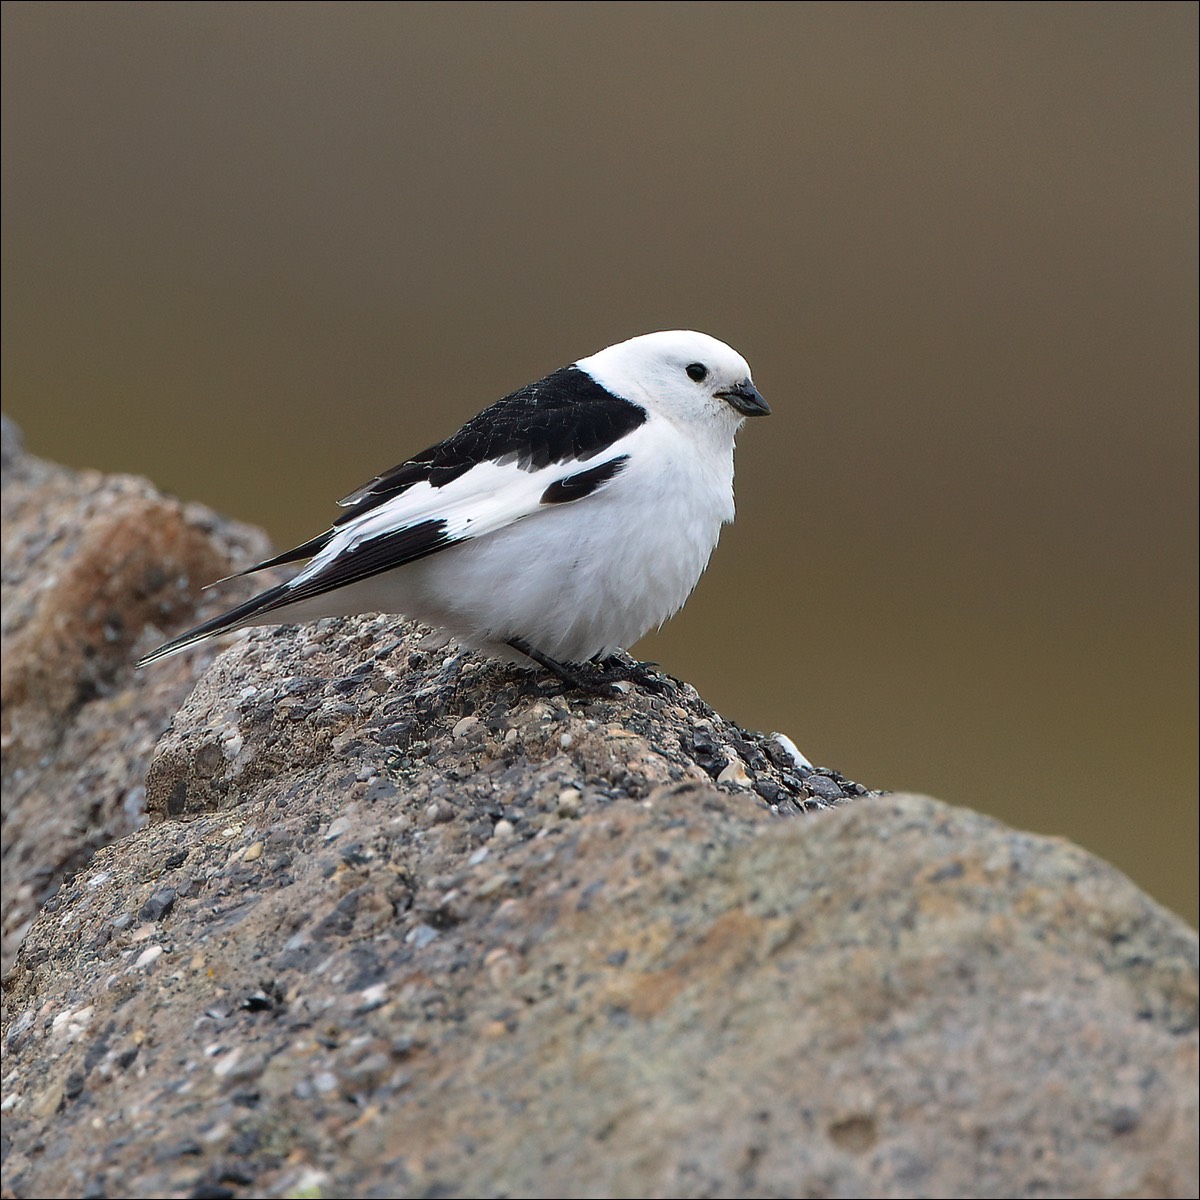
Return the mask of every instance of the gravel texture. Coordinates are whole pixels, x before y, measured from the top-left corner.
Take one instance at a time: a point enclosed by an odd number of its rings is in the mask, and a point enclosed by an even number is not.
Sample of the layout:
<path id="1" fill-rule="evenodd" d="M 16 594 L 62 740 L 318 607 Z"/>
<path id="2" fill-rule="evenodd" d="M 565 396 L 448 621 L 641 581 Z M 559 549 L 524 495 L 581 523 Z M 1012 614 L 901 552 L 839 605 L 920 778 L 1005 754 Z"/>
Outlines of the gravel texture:
<path id="1" fill-rule="evenodd" d="M 200 505 L 186 505 L 160 494 L 145 479 L 72 471 L 26 454 L 16 426 L 3 417 L 2 632 L 3 862 L 3 973 L 43 901 L 100 846 L 144 823 L 144 775 L 154 745 L 217 650 L 209 646 L 195 656 L 166 663 L 163 671 L 134 673 L 133 661 L 160 638 L 159 630 L 202 619 L 227 599 L 250 594 L 247 580 L 236 584 L 220 598 L 198 592 L 200 585 L 260 558 L 269 548 L 263 532 L 226 520 Z"/>

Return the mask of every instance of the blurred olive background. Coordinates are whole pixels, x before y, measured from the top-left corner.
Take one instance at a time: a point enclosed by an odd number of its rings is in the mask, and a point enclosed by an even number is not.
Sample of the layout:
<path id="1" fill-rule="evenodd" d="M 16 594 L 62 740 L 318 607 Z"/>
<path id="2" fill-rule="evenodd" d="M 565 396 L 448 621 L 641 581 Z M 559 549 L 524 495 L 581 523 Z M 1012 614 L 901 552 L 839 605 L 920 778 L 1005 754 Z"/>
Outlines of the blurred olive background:
<path id="1" fill-rule="evenodd" d="M 4 402 L 36 454 L 75 465 L 145 474 L 163 488 L 259 524 L 289 545 L 326 526 L 336 496 L 442 436 L 503 392 L 609 343 L 653 328 L 696 327 L 743 351 L 776 415 L 744 428 L 738 455 L 739 514 L 685 613 L 638 649 L 694 683 L 715 706 L 748 726 L 787 732 L 811 758 L 873 786 L 924 790 L 1029 829 L 1067 835 L 1118 864 L 1153 894 L 1196 922 L 1197 740 L 1196 19 L 1195 4 L 6 4 L 3 10 Z"/>

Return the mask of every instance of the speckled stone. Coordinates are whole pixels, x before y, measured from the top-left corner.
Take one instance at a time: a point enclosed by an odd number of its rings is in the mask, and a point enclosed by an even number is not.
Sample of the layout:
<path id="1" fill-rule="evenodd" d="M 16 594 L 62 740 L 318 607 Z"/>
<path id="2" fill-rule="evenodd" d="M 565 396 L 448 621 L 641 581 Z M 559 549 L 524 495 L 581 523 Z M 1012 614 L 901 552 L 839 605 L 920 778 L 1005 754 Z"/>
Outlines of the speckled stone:
<path id="1" fill-rule="evenodd" d="M 211 594 L 201 600 L 201 585 L 261 556 L 269 548 L 265 534 L 219 517 L 206 508 L 162 496 L 146 480 L 66 469 L 26 454 L 18 430 L 3 417 L 3 648 L 0 686 L 3 702 L 3 972 L 41 905 L 100 846 L 144 823 L 144 774 L 153 746 L 215 652 L 213 646 L 165 664 L 163 671 L 134 673 L 137 654 L 219 602 Z M 232 590 L 247 595 L 245 580 Z"/>

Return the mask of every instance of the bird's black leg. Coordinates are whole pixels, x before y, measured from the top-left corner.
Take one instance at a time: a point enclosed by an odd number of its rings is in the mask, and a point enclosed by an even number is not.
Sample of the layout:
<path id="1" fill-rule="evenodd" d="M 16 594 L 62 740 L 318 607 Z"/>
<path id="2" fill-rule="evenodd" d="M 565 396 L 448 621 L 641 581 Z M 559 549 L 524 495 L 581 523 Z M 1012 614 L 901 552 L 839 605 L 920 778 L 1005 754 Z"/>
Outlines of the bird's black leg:
<path id="1" fill-rule="evenodd" d="M 523 639 L 513 638 L 507 644 L 544 667 L 570 686 L 599 695 L 612 696 L 611 684 L 618 682 L 630 682 L 652 691 L 662 692 L 664 687 L 649 668 L 653 664 L 643 664 L 631 659 L 625 661 L 616 655 L 595 664 L 595 670 L 583 671 L 575 664 L 565 664 L 542 653 Z"/>
<path id="2" fill-rule="evenodd" d="M 602 679 L 597 680 L 579 670 L 572 664 L 565 664 L 542 653 L 522 638 L 514 638 L 507 641 L 509 646 L 536 662 L 570 686 L 599 695 L 612 697 L 612 691 L 608 680 Z"/>

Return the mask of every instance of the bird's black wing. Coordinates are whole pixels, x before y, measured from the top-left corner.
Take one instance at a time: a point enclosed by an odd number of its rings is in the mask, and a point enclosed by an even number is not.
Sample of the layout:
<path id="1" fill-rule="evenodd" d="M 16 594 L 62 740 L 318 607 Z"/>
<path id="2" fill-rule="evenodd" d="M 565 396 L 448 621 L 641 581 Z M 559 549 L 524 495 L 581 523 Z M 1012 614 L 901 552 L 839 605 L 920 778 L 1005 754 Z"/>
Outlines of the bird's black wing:
<path id="1" fill-rule="evenodd" d="M 524 471 L 538 470 L 552 463 L 593 458 L 646 421 L 647 410 L 608 391 L 576 366 L 568 366 L 503 398 L 472 419 L 450 437 L 380 475 L 339 502 L 349 510 L 334 523 L 341 526 L 424 480 L 434 488 L 446 485 L 483 461 L 514 462 Z"/>
<path id="2" fill-rule="evenodd" d="M 312 558 L 326 546 L 339 529 L 424 480 L 435 488 L 446 486 L 481 462 L 514 463 L 522 470 L 534 471 L 559 462 L 590 460 L 645 422 L 647 410 L 610 392 L 573 364 L 506 396 L 464 424 L 456 433 L 378 476 L 338 502 L 346 510 L 329 529 L 302 544 L 237 573 L 241 575 Z M 547 503 L 573 498 L 560 490 Z M 591 483 L 593 488 L 611 476 L 607 474 Z"/>

